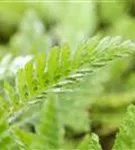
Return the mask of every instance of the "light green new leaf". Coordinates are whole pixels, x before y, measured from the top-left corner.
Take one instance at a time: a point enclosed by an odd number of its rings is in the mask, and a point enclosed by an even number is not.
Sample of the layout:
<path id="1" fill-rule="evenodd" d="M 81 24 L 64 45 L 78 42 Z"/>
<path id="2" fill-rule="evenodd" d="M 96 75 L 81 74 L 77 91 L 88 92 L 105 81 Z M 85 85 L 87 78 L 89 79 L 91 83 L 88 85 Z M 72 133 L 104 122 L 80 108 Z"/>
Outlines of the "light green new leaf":
<path id="1" fill-rule="evenodd" d="M 97 135 L 96 134 L 92 134 L 90 137 L 88 134 L 80 144 L 77 149 L 78 150 L 101 150 L 102 149 L 99 143 L 99 140 Z"/>
<path id="2" fill-rule="evenodd" d="M 37 137 L 35 139 L 36 144 L 33 143 L 33 149 L 44 149 L 49 150 L 53 149 L 57 150 L 59 149 L 62 142 L 63 134 L 63 130 L 61 117 L 60 102 L 59 100 L 54 98 L 53 96 L 49 96 L 48 100 L 46 100 L 45 104 L 41 112 L 40 119 L 40 123 L 37 129 Z"/>
<path id="3" fill-rule="evenodd" d="M 34 71 L 33 66 L 33 65 L 32 61 L 29 61 L 25 66 L 26 82 L 28 87 L 28 88 L 30 92 L 28 93 L 30 97 L 31 96 L 35 93 L 34 92 L 33 81 L 34 73 L 33 69 Z"/>
<path id="4" fill-rule="evenodd" d="M 41 54 L 39 55 L 38 55 L 35 62 L 35 66 L 36 70 L 35 70 L 38 81 L 38 84 L 39 88 L 44 88 L 45 84 L 44 86 L 45 80 L 45 74 L 46 60 L 46 55 L 45 54 Z"/>
<path id="5" fill-rule="evenodd" d="M 34 138 L 34 134 L 29 133 L 25 132 L 19 128 L 17 127 L 13 127 L 12 129 L 14 133 L 16 142 L 19 146 L 21 149 L 21 147 L 25 149 L 30 150 L 30 146 L 32 143 Z"/>
<path id="6" fill-rule="evenodd" d="M 26 82 L 26 77 L 24 68 L 22 68 L 17 72 L 16 81 L 16 85 L 17 93 L 19 94 L 20 100 L 19 98 L 20 102 L 24 102 L 27 98 L 28 94 L 28 88 Z"/>
<path id="7" fill-rule="evenodd" d="M 11 104 L 11 108 L 13 104 L 14 108 L 18 103 L 18 99 L 17 98 L 16 93 L 14 93 L 15 91 L 14 87 L 9 84 L 9 83 L 5 81 L 4 83 L 4 87 L 7 100 L 8 100 L 9 104 Z"/>
<path id="8" fill-rule="evenodd" d="M 60 62 L 61 68 L 61 75 L 67 75 L 71 68 L 70 69 L 71 65 L 71 61 L 70 58 L 71 60 L 70 55 L 70 48 L 69 47 L 65 45 L 65 47 L 64 45 L 61 49 L 61 54 L 60 58 L 61 58 Z"/>
<path id="9" fill-rule="evenodd" d="M 49 54 L 49 57 L 45 56 L 46 57 L 39 57 L 44 60 L 40 60 L 38 57 L 40 56 L 35 57 L 32 61 L 27 63 L 24 67 L 19 70 L 16 76 L 16 90 L 19 96 L 19 102 L 23 102 L 18 105 L 18 111 L 21 108 L 27 106 L 29 102 L 37 100 L 42 100 L 48 92 L 60 93 L 70 91 L 73 89 L 72 85 L 81 80 L 93 72 L 97 70 L 97 69 L 106 65 L 111 61 L 119 57 L 126 56 L 133 53 L 135 50 L 135 44 L 131 41 L 123 41 L 121 37 L 106 37 L 102 38 L 94 37 L 87 42 L 80 44 L 79 45 L 76 51 L 72 54 L 70 49 L 64 46 L 63 48 L 53 47 Z M 17 112 L 14 113 L 18 114 L 14 116 L 20 117 Z M 35 69 L 37 65 L 40 69 Z M 27 104 L 21 105 L 27 101 Z"/>
<path id="10" fill-rule="evenodd" d="M 10 130 L 8 125 L 6 121 L 7 115 L 6 110 L 4 113 L 4 110 L 1 106 L 0 109 L 0 146 L 2 149 L 6 149 L 5 150 L 10 148 L 12 144 L 13 145 L 14 144 L 12 140 L 11 130 Z"/>
<path id="11" fill-rule="evenodd" d="M 60 58 L 60 51 L 58 47 L 56 47 L 52 48 L 49 58 L 48 63 L 48 65 L 47 72 L 49 76 L 49 81 L 52 83 L 56 81 L 59 77 L 59 73 L 60 63 L 59 64 Z"/>
<path id="12" fill-rule="evenodd" d="M 131 105 L 132 106 L 129 106 L 127 113 L 124 120 L 123 121 L 120 127 L 120 130 L 116 137 L 116 140 L 114 145 L 113 150 L 134 150 L 135 148 L 135 137 L 134 139 L 135 131 L 135 106 Z"/>

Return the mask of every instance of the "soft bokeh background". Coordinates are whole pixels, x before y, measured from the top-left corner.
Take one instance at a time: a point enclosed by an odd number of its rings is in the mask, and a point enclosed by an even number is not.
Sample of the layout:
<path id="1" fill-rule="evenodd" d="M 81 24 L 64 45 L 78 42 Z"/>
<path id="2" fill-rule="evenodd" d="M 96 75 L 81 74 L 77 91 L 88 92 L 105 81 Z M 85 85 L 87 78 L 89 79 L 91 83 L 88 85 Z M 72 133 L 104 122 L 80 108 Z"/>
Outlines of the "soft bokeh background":
<path id="1" fill-rule="evenodd" d="M 13 77 L 18 68 L 32 58 L 34 54 L 37 54 L 44 51 L 48 52 L 51 47 L 56 45 L 60 46 L 68 43 L 73 52 L 80 41 L 90 39 L 93 35 L 106 36 L 122 36 L 127 39 L 135 40 L 135 0 L 129 0 L 124 1 L 120 0 L 111 0 L 107 2 L 102 0 L 80 1 L 74 1 L 70 0 L 64 1 L 55 1 L 37 0 L 32 2 L 28 0 L 22 1 L 12 1 L 0 0 L 0 79 L 2 84 L 4 79 L 9 79 Z M 69 97 L 69 93 L 61 98 L 68 98 L 69 100 L 71 112 L 66 116 L 66 122 L 65 129 L 66 127 L 65 143 L 62 148 L 67 149 L 67 146 L 73 149 L 80 139 L 91 129 L 91 131 L 97 133 L 100 137 L 100 141 L 104 150 L 109 150 L 112 146 L 117 129 L 124 115 L 128 105 L 135 102 L 135 56 L 121 59 L 114 62 L 100 70 L 97 71 L 96 74 L 92 75 L 84 82 L 76 86 L 76 92 Z"/>

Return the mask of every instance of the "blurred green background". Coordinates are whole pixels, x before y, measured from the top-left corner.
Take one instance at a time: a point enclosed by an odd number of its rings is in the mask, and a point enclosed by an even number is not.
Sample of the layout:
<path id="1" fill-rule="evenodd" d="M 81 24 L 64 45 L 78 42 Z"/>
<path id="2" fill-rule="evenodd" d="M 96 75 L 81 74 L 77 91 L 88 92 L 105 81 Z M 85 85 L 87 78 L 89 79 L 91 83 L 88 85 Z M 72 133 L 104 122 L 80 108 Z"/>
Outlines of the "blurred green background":
<path id="1" fill-rule="evenodd" d="M 37 0 L 32 2 L 28 0 L 22 1 L 12 1 L 0 0 L 0 77 L 1 82 L 6 78 L 8 79 L 12 77 L 14 71 L 23 58 L 19 58 L 18 60 L 14 61 L 15 58 L 21 55 L 26 60 L 28 56 L 32 57 L 43 51 L 48 52 L 51 47 L 56 45 L 60 46 L 68 43 L 73 52 L 80 41 L 91 39 L 90 38 L 95 35 L 104 36 L 121 36 L 125 39 L 135 40 L 135 0 L 125 0 L 127 1 L 118 0 L 102 1 L 104 0 L 76 1 L 69 0 L 65 1 Z M 66 145 L 72 149 L 73 149 L 83 136 L 90 130 L 98 134 L 99 135 L 102 146 L 105 150 L 109 150 L 112 146 L 117 129 L 125 113 L 127 106 L 131 103 L 135 103 L 135 56 L 131 56 L 131 57 L 120 59 L 97 71 L 96 74 L 92 75 L 84 82 L 76 86 L 76 92 L 69 97 L 68 93 L 61 98 L 69 98 L 72 105 L 70 103 L 70 112 L 66 117 L 66 123 L 65 127 L 66 129 L 64 149 L 66 149 Z M 2 69 L 6 67 L 6 70 Z"/>

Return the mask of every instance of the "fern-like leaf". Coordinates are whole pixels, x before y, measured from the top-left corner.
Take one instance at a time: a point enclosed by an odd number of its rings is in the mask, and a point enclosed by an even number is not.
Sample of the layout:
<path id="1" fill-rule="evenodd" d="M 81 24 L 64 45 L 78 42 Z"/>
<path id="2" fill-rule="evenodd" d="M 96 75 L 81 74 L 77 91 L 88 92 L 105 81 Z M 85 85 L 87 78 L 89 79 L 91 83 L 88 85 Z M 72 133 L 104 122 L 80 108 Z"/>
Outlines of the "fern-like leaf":
<path id="1" fill-rule="evenodd" d="M 101 150 L 102 149 L 99 143 L 99 140 L 97 135 L 93 134 L 90 136 L 88 134 L 80 144 L 77 149 L 78 150 Z"/>
<path id="2" fill-rule="evenodd" d="M 113 149 L 114 150 L 134 150 L 135 148 L 135 141 L 134 137 L 135 133 L 135 106 L 131 105 L 128 109 L 128 111 L 125 118 L 122 123 L 120 129 L 119 133 L 117 134 L 115 143 Z"/>
<path id="3" fill-rule="evenodd" d="M 25 132 L 19 128 L 17 127 L 13 127 L 12 129 L 14 134 L 15 140 L 19 148 L 22 150 L 27 149 L 28 150 L 32 149 L 30 147 L 33 142 L 33 141 L 35 137 L 35 135 L 27 132 Z"/>
<path id="4" fill-rule="evenodd" d="M 1 106 L 0 109 L 0 147 L 3 149 L 7 150 L 8 149 L 12 149 L 15 145 L 16 147 L 16 144 L 14 140 L 13 139 L 12 131 L 11 130 L 6 120 L 7 116 L 7 112 L 3 110 L 5 109 Z"/>
<path id="5" fill-rule="evenodd" d="M 123 41 L 121 37 L 116 37 L 112 38 L 110 37 L 106 37 L 102 39 L 95 37 L 90 40 L 90 41 L 80 44 L 74 54 L 72 54 L 70 49 L 65 46 L 60 49 L 56 47 L 50 51 L 49 57 L 43 54 L 43 56 L 38 56 L 34 59 L 26 64 L 24 67 L 19 70 L 16 76 L 16 90 L 15 92 L 19 98 L 18 111 L 13 112 L 12 116 L 9 120 L 10 124 L 14 120 L 15 120 L 26 110 L 30 109 L 32 105 L 38 102 L 43 100 L 41 99 L 46 96 L 47 93 L 51 92 L 58 93 L 70 91 L 72 92 L 73 87 L 71 86 L 75 83 L 81 80 L 86 76 L 95 71 L 99 68 L 107 64 L 111 61 L 119 57 L 126 56 L 133 53 L 135 48 L 135 44 L 130 41 Z M 40 69 L 35 69 L 37 65 Z M 11 97 L 11 101 L 15 101 L 12 99 Z M 40 63 L 40 68 L 39 66 Z"/>
<path id="6" fill-rule="evenodd" d="M 63 134 L 63 130 L 61 117 L 60 102 L 58 99 L 54 98 L 51 94 L 45 103 L 45 105 L 42 110 L 40 116 L 40 124 L 38 126 L 37 131 L 37 135 L 33 144 L 32 149 L 44 149 L 49 150 L 53 149 L 57 150 L 59 149 L 62 142 Z M 35 143 L 37 144 L 34 144 Z"/>

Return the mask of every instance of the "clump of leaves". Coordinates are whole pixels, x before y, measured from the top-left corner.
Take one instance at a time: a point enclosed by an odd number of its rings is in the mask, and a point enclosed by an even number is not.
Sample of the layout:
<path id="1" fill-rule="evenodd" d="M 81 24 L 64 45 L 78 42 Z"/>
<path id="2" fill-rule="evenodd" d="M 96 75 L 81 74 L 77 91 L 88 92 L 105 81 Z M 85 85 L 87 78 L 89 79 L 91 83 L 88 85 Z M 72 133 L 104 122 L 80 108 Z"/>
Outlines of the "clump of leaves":
<path id="1" fill-rule="evenodd" d="M 19 145 L 19 149 L 61 149 L 62 141 L 64 134 L 64 127 L 66 123 L 65 119 L 70 111 L 70 106 L 73 106 L 73 101 L 69 102 L 65 99 L 61 99 L 58 94 L 74 92 L 74 85 L 81 81 L 82 79 L 85 80 L 85 77 L 94 72 L 99 68 L 104 66 L 114 59 L 132 54 L 134 52 L 135 44 L 131 41 L 123 41 L 122 37 L 106 37 L 102 39 L 97 37 L 93 37 L 88 41 L 80 44 L 73 54 L 68 46 L 64 46 L 60 48 L 56 47 L 52 48 L 49 54 L 47 55 L 43 53 L 35 57 L 24 65 L 23 67 L 19 69 L 16 75 L 14 84 L 10 84 L 9 82 L 5 82 L 6 101 L 2 100 L 3 106 L 8 113 L 6 119 L 3 114 L 3 116 L 9 126 L 4 125 L 5 134 L 7 132 L 11 140 L 13 140 L 12 145 L 14 142 L 13 148 Z M 98 139 L 97 136 L 92 134 L 85 137 L 83 142 L 78 146 L 78 149 L 90 149 L 97 150 L 102 148 L 98 143 Z M 25 130 L 25 124 L 29 122 L 33 123 L 36 129 L 35 133 L 30 133 Z M 58 96 L 47 96 L 51 93 Z M 83 115 L 78 118 L 83 120 Z M 9 128 L 11 131 L 11 136 L 9 133 Z M 89 129 L 86 130 L 90 133 Z M 73 116 L 76 118 L 76 115 Z"/>

